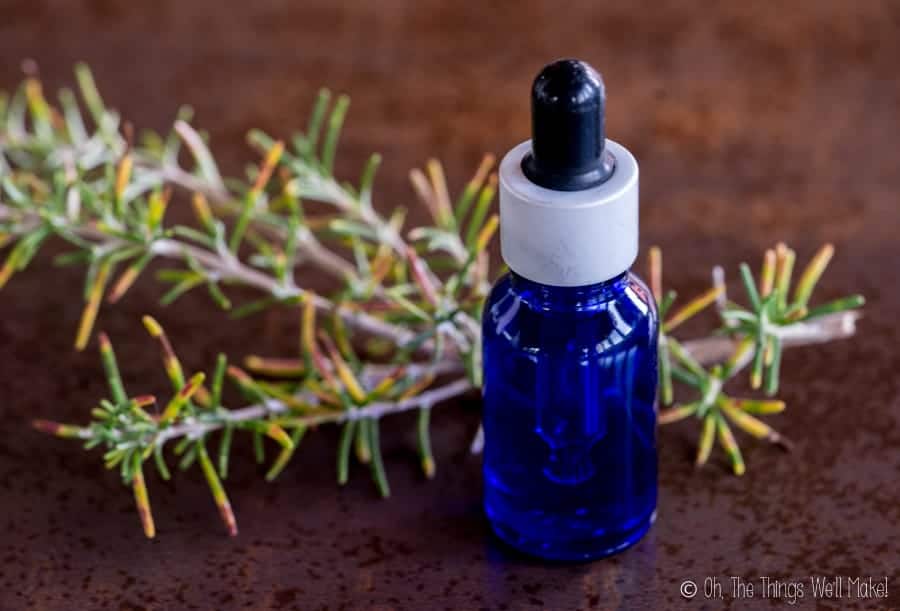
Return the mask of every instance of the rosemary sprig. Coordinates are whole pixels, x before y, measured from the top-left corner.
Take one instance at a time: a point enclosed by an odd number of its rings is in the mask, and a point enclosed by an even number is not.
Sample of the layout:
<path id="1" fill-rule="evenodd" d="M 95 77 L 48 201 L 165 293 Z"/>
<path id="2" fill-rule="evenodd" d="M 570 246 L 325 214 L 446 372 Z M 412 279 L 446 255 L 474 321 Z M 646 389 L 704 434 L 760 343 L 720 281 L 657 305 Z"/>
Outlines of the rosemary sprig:
<path id="1" fill-rule="evenodd" d="M 472 284 L 472 274 L 465 260 L 479 258 L 493 231 L 464 250 L 465 254 L 441 281 L 400 235 L 404 214 L 398 210 L 385 221 L 370 204 L 377 157 L 368 163 L 358 189 L 338 181 L 331 170 L 347 101 L 343 97 L 329 112 L 327 96 L 321 96 L 307 133 L 295 135 L 293 150 L 257 131 L 249 139 L 262 152 L 262 162 L 250 170 L 246 180 L 223 179 L 203 137 L 186 122 L 184 113 L 167 137 L 149 133 L 135 146 L 119 132 L 119 114 L 106 108 L 86 67 L 77 68 L 80 92 L 95 125 L 91 133 L 73 95 L 62 96 L 60 111 L 45 100 L 36 80 L 29 78 L 0 118 L 5 127 L 0 134 L 0 194 L 0 232 L 13 246 L 0 272 L 0 287 L 16 272 L 23 270 L 49 236 L 59 236 L 77 249 L 61 258 L 66 263 L 87 263 L 86 305 L 76 344 L 80 350 L 85 347 L 105 293 L 111 303 L 122 299 L 153 258 L 170 259 L 184 267 L 160 270 L 158 279 L 172 285 L 162 302 L 169 305 L 189 291 L 205 287 L 217 306 L 232 309 L 224 288 L 236 282 L 262 291 L 262 299 L 233 309 L 237 317 L 279 304 L 293 305 L 307 292 L 293 280 L 295 266 L 313 265 L 335 276 L 343 286 L 339 293 L 354 300 L 353 307 L 316 295 L 315 304 L 320 311 L 337 311 L 347 324 L 403 345 L 419 334 L 408 329 L 409 315 L 434 331 L 418 348 L 433 349 L 433 336 L 446 335 L 458 350 L 472 358 L 473 335 L 477 335 L 477 302 L 458 303 L 448 293 L 438 302 L 428 287 Z M 192 192 L 199 228 L 165 222 L 171 185 Z M 304 214 L 300 199 L 318 201 L 334 207 L 343 217 L 325 223 Z M 178 151 L 183 145 L 196 165 L 189 171 L 178 165 Z M 489 208 L 494 191 L 488 188 L 479 196 L 481 215 Z M 432 161 L 434 187 L 447 193 L 442 173 Z M 337 252 L 348 245 L 356 255 L 352 264 Z M 234 219 L 230 231 L 224 220 Z M 486 276 L 484 264 L 476 270 Z"/>
<path id="2" fill-rule="evenodd" d="M 748 349 L 749 344 L 740 345 L 729 360 L 708 370 L 702 367 L 674 338 L 668 338 L 670 354 L 674 357 L 672 375 L 679 381 L 696 389 L 700 396 L 696 401 L 680 404 L 660 413 L 659 424 L 668 424 L 694 415 L 701 421 L 702 427 L 696 460 L 697 467 L 703 466 L 708 461 L 716 436 L 729 457 L 735 474 L 742 475 L 745 471 L 745 465 L 738 445 L 731 431 L 730 425 L 734 425 L 752 436 L 778 444 L 785 448 L 790 448 L 790 443 L 771 427 L 755 417 L 750 413 L 780 413 L 785 407 L 783 402 L 774 400 L 760 401 L 749 399 L 733 399 L 724 392 L 725 383 L 739 370 L 739 365 Z"/>
<path id="3" fill-rule="evenodd" d="M 99 335 L 99 348 L 111 395 L 91 411 L 92 421 L 84 427 L 37 420 L 36 429 L 105 449 L 104 460 L 132 489 L 146 536 L 156 534 L 144 466 L 151 457 L 160 476 L 169 480 L 171 458 L 184 470 L 198 464 L 229 534 L 238 533 L 226 486 L 233 436 L 248 433 L 271 482 L 289 465 L 309 431 L 321 424 L 336 423 L 343 428 L 336 454 L 338 481 L 345 484 L 353 458 L 366 465 L 381 496 L 391 493 L 381 451 L 381 417 L 418 409 L 417 444 L 424 476 L 436 474 L 430 434 L 432 407 L 481 385 L 481 310 L 492 280 L 487 249 L 500 224 L 492 209 L 497 187 L 494 156 L 486 155 L 458 198 L 451 198 L 443 167 L 434 158 L 409 174 L 414 192 L 431 217 L 430 224 L 405 230 L 406 210 L 400 207 L 383 216 L 373 204 L 373 187 L 381 156 L 371 155 L 355 185 L 337 179 L 333 170 L 349 98 L 321 91 L 305 131 L 280 140 L 255 130 L 247 138 L 259 157 L 242 178 L 223 177 L 205 136 L 191 125 L 191 110 L 182 109 L 168 134 L 146 133 L 135 142 L 129 125 L 106 106 L 86 66 L 75 68 L 80 99 L 65 89 L 56 104 L 45 98 L 40 82 L 31 76 L 0 110 L 0 248 L 9 248 L 0 270 L 0 289 L 27 267 L 50 237 L 72 246 L 57 262 L 85 265 L 84 308 L 76 339 L 78 349 L 86 347 L 105 301 L 112 305 L 124 298 L 153 262 L 168 264 L 155 274 L 169 288 L 161 301 L 170 305 L 191 290 L 205 290 L 214 304 L 236 319 L 278 306 L 295 310 L 300 323 L 297 357 L 248 356 L 242 370 L 220 355 L 212 371 L 188 375 L 158 321 L 145 317 L 144 327 L 158 341 L 171 390 L 158 415 L 147 411 L 154 397 L 127 395 L 109 338 Z M 663 404 L 674 401 L 673 378 L 694 387 L 701 397 L 660 414 L 661 423 L 695 415 L 703 421 L 698 463 L 706 462 L 717 437 L 738 473 L 744 466 L 731 426 L 784 445 L 783 438 L 755 417 L 783 410 L 784 404 L 773 400 L 732 399 L 723 392 L 724 383 L 749 363 L 772 394 L 777 389 L 780 354 L 783 347 L 850 336 L 859 295 L 810 309 L 810 297 L 833 251 L 824 249 L 801 276 L 791 301 L 788 297 L 794 254 L 781 244 L 765 260 L 758 287 L 744 270 L 750 308 L 725 303 L 724 280 L 675 311 L 675 291 L 663 294 L 661 251 L 651 250 L 651 282 L 662 320 L 659 362 Z M 725 321 L 725 334 L 680 343 L 669 334 L 715 301 Z M 334 291 L 320 296 L 297 281 L 308 268 L 323 271 L 335 280 Z M 181 198 L 190 199 L 196 223 L 173 223 L 166 213 Z M 226 378 L 252 403 L 230 410 L 221 402 Z M 232 303 L 234 284 L 256 289 L 259 297 L 247 303 Z M 266 450 L 274 444 L 278 452 L 267 462 Z M 370 362 L 377 347 L 379 364 Z"/>
<path id="4" fill-rule="evenodd" d="M 101 333 L 100 351 L 110 391 L 110 399 L 101 401 L 89 425 L 78 426 L 38 420 L 33 425 L 40 431 L 62 437 L 82 440 L 87 448 L 106 447 L 104 458 L 107 469 L 118 467 L 124 482 L 133 486 L 136 503 L 146 535 L 152 538 L 156 533 L 142 465 L 152 459 L 164 480 L 171 475 L 163 452 L 168 442 L 176 442 L 175 454 L 182 456 L 181 467 L 188 468 L 197 460 L 228 533 L 236 536 L 237 525 L 224 484 L 232 435 L 237 431 L 269 439 L 281 449 L 267 470 L 266 479 L 271 482 L 284 470 L 309 428 L 326 423 L 343 424 L 345 432 L 364 431 L 371 456 L 369 461 L 374 483 L 382 496 L 389 496 L 389 485 L 381 454 L 378 427 L 382 416 L 412 409 L 428 410 L 435 404 L 473 389 L 466 378 L 430 389 L 436 374 L 444 373 L 448 368 L 414 365 L 401 370 L 362 365 L 352 366 L 338 356 L 333 345 L 325 346 L 331 360 L 323 361 L 323 370 L 311 369 L 284 386 L 272 387 L 233 366 L 227 368 L 229 380 L 256 404 L 232 411 L 221 403 L 221 384 L 227 361 L 220 354 L 213 376 L 213 389 L 202 406 L 194 404 L 205 377 L 202 371 L 186 379 L 179 359 L 160 324 L 147 316 L 144 327 L 162 344 L 162 361 L 174 391 L 160 415 L 150 414 L 145 408 L 156 403 L 154 396 L 127 396 L 113 348 L 107 337 Z M 352 438 L 343 441 L 338 449 L 340 481 L 345 482 Z M 206 445 L 216 433 L 219 437 L 219 469 L 215 467 Z M 422 463 L 427 477 L 433 476 L 433 464 Z M 420 427 L 419 432 L 427 440 L 429 431 Z M 334 396 L 338 405 L 324 398 Z M 328 387 L 324 397 L 319 393 Z"/>
<path id="5" fill-rule="evenodd" d="M 785 339 L 796 333 L 803 333 L 809 321 L 859 308 L 866 303 L 862 295 L 855 294 L 812 308 L 808 307 L 814 289 L 834 254 L 834 247 L 830 244 L 823 245 L 802 272 L 794 290 L 793 297 L 789 297 L 795 253 L 783 243 L 778 243 L 775 248 L 766 250 L 760 272 L 759 279 L 755 280 L 749 266 L 745 262 L 740 265 L 741 278 L 750 306 L 744 307 L 728 301 L 720 311 L 726 330 L 734 336 L 753 339 L 754 350 L 750 375 L 751 386 L 755 389 L 763 387 L 767 395 L 772 396 L 778 392 L 781 357 Z"/>
<path id="6" fill-rule="evenodd" d="M 722 268 L 715 268 L 713 287 L 668 318 L 661 328 L 659 355 L 662 402 L 667 405 L 672 401 L 672 378 L 696 389 L 701 399 L 673 406 L 659 415 L 659 424 L 667 424 L 695 415 L 702 423 L 696 463 L 698 467 L 706 463 L 717 437 L 728 455 L 735 474 L 740 475 L 746 470 L 742 455 L 731 429 L 731 424 L 755 437 L 790 448 L 790 443 L 776 431 L 753 415 L 780 413 L 785 403 L 775 400 L 733 399 L 724 393 L 724 385 L 748 364 L 751 368 L 751 387 L 760 388 L 765 377 L 765 393 L 772 397 L 777 391 L 782 350 L 788 341 L 814 332 L 809 321 L 821 322 L 824 317 L 850 315 L 853 323 L 852 310 L 863 306 L 864 300 L 859 294 L 843 298 L 810 311 L 806 308 L 815 285 L 833 254 L 833 247 L 827 243 L 812 260 L 797 285 L 793 302 L 787 298 L 795 255 L 785 244 L 781 243 L 766 251 L 758 283 L 746 263 L 740 266 L 741 278 L 751 307 L 745 308 L 727 300 Z M 727 359 L 708 370 L 669 334 L 672 329 L 712 303 L 717 303 L 723 324 L 722 331 L 728 334 L 733 351 Z M 675 299 L 672 292 L 661 298 L 662 255 L 655 246 L 650 252 L 650 278 L 659 306 L 662 319 Z"/>
<path id="7" fill-rule="evenodd" d="M 221 480 L 226 477 L 234 432 L 250 432 L 260 460 L 264 457 L 263 438 L 274 440 L 281 448 L 266 477 L 271 481 L 284 469 L 310 425 L 347 421 L 359 460 L 369 465 L 380 493 L 389 491 L 380 449 L 378 420 L 384 414 L 430 406 L 479 384 L 479 318 L 488 279 L 486 249 L 498 225 L 495 217 L 486 220 L 497 184 L 487 157 L 461 197 L 477 202 L 465 231 L 475 238 L 462 242 L 462 223 L 454 238 L 455 259 L 440 267 L 441 244 L 421 241 L 427 227 L 412 230 L 409 242 L 403 237 L 404 210 L 382 217 L 372 205 L 372 187 L 380 157 L 372 156 L 356 188 L 337 179 L 332 170 L 348 99 L 341 95 L 332 107 L 328 92 L 321 93 L 307 131 L 281 142 L 255 131 L 248 138 L 262 158 L 242 179 L 223 178 L 205 137 L 189 124 L 190 112 L 181 111 L 169 135 L 147 134 L 136 144 L 116 112 L 106 107 L 87 67 L 79 66 L 75 73 L 87 117 L 72 93 L 61 95 L 59 109 L 45 99 L 38 80 L 29 77 L 0 118 L 0 236 L 12 248 L 0 272 L 0 286 L 28 265 L 48 237 L 57 237 L 74 247 L 59 262 L 86 264 L 85 306 L 75 346 L 86 347 L 103 301 L 120 302 L 154 259 L 177 264 L 157 271 L 157 279 L 171 286 L 161 301 L 168 306 L 189 291 L 205 287 L 214 303 L 237 318 L 278 305 L 300 308 L 303 331 L 300 359 L 248 359 L 253 377 L 219 359 L 210 393 L 201 374 L 187 378 L 167 336 L 155 319 L 144 318 L 146 329 L 159 341 L 174 393 L 157 418 L 127 408 L 108 338 L 101 338 L 101 350 L 113 395 L 99 423 L 80 428 L 40 422 L 39 429 L 74 435 L 109 447 L 108 465 L 120 465 L 126 481 L 134 484 L 142 515 L 151 515 L 141 464 L 151 456 L 164 479 L 171 476 L 162 448 L 172 439 L 182 470 L 198 461 L 230 532 L 236 532 Z M 441 164 L 430 160 L 422 203 L 428 207 L 436 193 L 440 207 L 434 231 L 458 226 Z M 385 338 L 394 344 L 389 367 L 368 365 L 352 348 L 347 329 Z M 332 274 L 339 285 L 330 297 L 311 293 L 296 282 L 295 269 L 313 266 Z M 189 193 L 197 222 L 192 226 L 168 222 L 166 211 L 180 190 Z M 221 385 L 225 374 L 257 405 L 229 412 L 221 406 Z M 424 472 L 433 476 L 428 416 L 421 417 L 418 428 Z M 234 306 L 227 292 L 236 283 L 260 290 L 259 300 Z M 221 430 L 216 468 L 203 438 Z M 310 200 L 333 207 L 340 217 L 308 214 Z M 431 391 L 438 373 L 470 374 Z M 315 324 L 316 313 L 329 313 L 331 328 Z M 180 166 L 180 157 L 193 160 L 193 167 Z"/>

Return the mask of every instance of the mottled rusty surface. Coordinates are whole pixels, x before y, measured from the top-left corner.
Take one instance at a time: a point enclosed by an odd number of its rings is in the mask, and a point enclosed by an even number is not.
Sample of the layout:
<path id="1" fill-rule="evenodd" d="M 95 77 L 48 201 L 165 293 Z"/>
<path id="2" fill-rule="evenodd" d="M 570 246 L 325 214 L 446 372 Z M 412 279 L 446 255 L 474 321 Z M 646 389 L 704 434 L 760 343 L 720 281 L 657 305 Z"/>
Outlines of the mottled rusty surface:
<path id="1" fill-rule="evenodd" d="M 502 152 L 527 136 L 529 79 L 545 61 L 564 55 L 585 57 L 603 70 L 609 86 L 609 135 L 630 145 L 642 163 L 642 243 L 665 247 L 668 282 L 686 295 L 704 288 L 713 261 L 734 269 L 777 239 L 789 240 L 805 260 L 822 241 L 834 241 L 839 252 L 821 287 L 821 299 L 860 290 L 870 298 L 857 340 L 788 352 L 782 392 L 790 411 L 770 419 L 798 445 L 791 456 L 745 439 L 748 474 L 740 480 L 727 475 L 721 454 L 700 474 L 692 469 L 693 426 L 676 425 L 661 434 L 660 520 L 642 543 L 616 558 L 581 566 L 547 566 L 514 556 L 490 539 L 479 510 L 480 465 L 464 451 L 477 422 L 477 400 L 437 409 L 434 418 L 439 475 L 427 484 L 417 472 L 412 421 L 402 416 L 385 425 L 386 460 L 395 496 L 378 502 L 368 475 L 358 467 L 343 491 L 333 483 L 334 430 L 312 434 L 279 483 L 267 485 L 241 445 L 229 485 L 242 533 L 228 539 L 197 472 L 169 484 L 148 478 L 159 531 L 156 541 L 144 541 L 129 493 L 92 453 L 30 431 L 26 423 L 35 415 L 78 421 L 105 391 L 97 355 L 72 352 L 81 276 L 74 270 L 54 270 L 47 254 L 0 294 L 0 528 L 0 609 L 576 609 L 773 608 L 770 601 L 682 601 L 677 588 L 683 579 L 716 576 L 804 578 L 810 575 L 889 576 L 892 601 L 830 603 L 825 608 L 899 605 L 900 477 L 900 285 L 898 279 L 900 96 L 900 9 L 896 3 L 827 1 L 773 3 L 650 2 L 510 3 L 371 2 L 351 8 L 324 2 L 152 2 L 4 0 L 0 5 L 0 86 L 17 83 L 19 59 L 34 57 L 52 88 L 69 81 L 74 60 L 90 61 L 109 100 L 139 125 L 164 128 L 181 102 L 192 104 L 230 168 L 240 168 L 247 155 L 242 134 L 254 125 L 282 135 L 303 122 L 317 86 L 324 84 L 354 97 L 338 169 L 353 177 L 369 151 L 381 151 L 387 160 L 376 191 L 382 204 L 411 201 L 405 171 L 437 154 L 458 185 L 485 151 Z M 141 333 L 137 317 L 148 309 L 167 325 L 190 368 L 209 366 L 215 351 L 289 353 L 294 326 L 290 317 L 274 315 L 232 325 L 199 295 L 167 310 L 149 305 L 159 290 L 146 281 L 117 308 L 103 312 L 100 324 L 115 341 L 132 391 L 152 392 L 162 387 L 154 346 Z M 816 608 L 810 590 L 795 608 Z"/>

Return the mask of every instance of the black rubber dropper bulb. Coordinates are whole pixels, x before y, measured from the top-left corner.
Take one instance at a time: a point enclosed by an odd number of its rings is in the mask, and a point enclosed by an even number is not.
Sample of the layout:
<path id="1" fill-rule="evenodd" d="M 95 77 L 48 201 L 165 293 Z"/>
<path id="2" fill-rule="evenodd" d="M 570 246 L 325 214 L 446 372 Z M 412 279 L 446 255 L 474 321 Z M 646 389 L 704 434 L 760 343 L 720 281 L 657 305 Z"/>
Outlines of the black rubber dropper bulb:
<path id="1" fill-rule="evenodd" d="M 532 152 L 522 160 L 522 170 L 532 182 L 545 188 L 562 191 L 576 191 L 591 188 L 603 183 L 614 173 L 615 159 L 605 148 L 605 89 L 601 75 L 585 62 L 571 59 L 562 59 L 545 66 L 535 79 L 532 88 Z"/>

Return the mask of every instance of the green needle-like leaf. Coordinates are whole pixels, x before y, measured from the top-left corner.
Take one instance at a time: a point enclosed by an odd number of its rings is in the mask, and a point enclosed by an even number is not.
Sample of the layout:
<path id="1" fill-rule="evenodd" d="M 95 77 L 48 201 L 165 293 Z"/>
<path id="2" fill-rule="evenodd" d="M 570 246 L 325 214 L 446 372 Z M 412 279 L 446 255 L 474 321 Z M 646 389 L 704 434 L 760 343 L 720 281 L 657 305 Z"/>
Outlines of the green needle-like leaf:
<path id="1" fill-rule="evenodd" d="M 344 485 L 347 483 L 349 474 L 349 457 L 357 422 L 352 420 L 347 422 L 343 425 L 338 448 L 337 473 L 338 481 L 339 485 Z"/>
<path id="2" fill-rule="evenodd" d="M 320 136 L 321 130 L 328 108 L 331 96 L 330 91 L 324 88 L 319 91 L 310 119 L 306 134 L 306 149 L 298 152 L 310 156 L 314 156 L 317 148 L 318 140 Z"/>
<path id="3" fill-rule="evenodd" d="M 419 410 L 417 431 L 418 435 L 418 443 L 419 451 L 423 472 L 428 479 L 434 478 L 436 467 L 431 445 L 430 426 L 431 407 L 424 407 Z"/>
<path id="4" fill-rule="evenodd" d="M 102 128 L 104 125 L 104 119 L 106 112 L 105 107 L 90 70 L 86 64 L 78 63 L 75 67 L 75 73 L 81 94 L 96 126 Z"/>
<path id="5" fill-rule="evenodd" d="M 216 364 L 212 381 L 211 407 L 215 409 L 221 407 L 223 384 L 227 368 L 227 358 L 225 354 L 219 353 L 216 360 Z"/>
<path id="6" fill-rule="evenodd" d="M 358 461 L 362 464 L 369 464 L 371 460 L 371 449 L 369 446 L 369 430 L 370 421 L 363 419 L 358 421 L 355 439 L 355 453 Z"/>
<path id="7" fill-rule="evenodd" d="M 856 294 L 835 300 L 826 304 L 809 309 L 803 319 L 807 321 L 827 315 L 859 308 L 865 304 L 865 299 L 862 295 Z"/>
<path id="8" fill-rule="evenodd" d="M 779 381 L 783 344 L 779 338 L 773 336 L 770 345 L 771 355 L 771 360 L 766 369 L 765 393 L 769 396 L 774 396 L 778 391 Z"/>
<path id="9" fill-rule="evenodd" d="M 473 178 L 468 182 L 454 207 L 454 212 L 457 226 L 462 226 L 463 222 L 483 185 L 496 160 L 493 155 L 488 154 L 484 156 Z"/>
<path id="10" fill-rule="evenodd" d="M 479 233 L 483 226 L 495 194 L 497 186 L 497 178 L 496 174 L 492 174 L 489 178 L 487 183 L 482 189 L 477 199 L 466 233 L 465 242 L 466 246 L 470 251 L 474 248 Z"/>
<path id="11" fill-rule="evenodd" d="M 667 336 L 667 344 L 670 352 L 675 359 L 697 377 L 702 378 L 706 376 L 706 370 L 682 347 L 680 343 L 673 338 Z"/>
<path id="12" fill-rule="evenodd" d="M 834 247 L 830 244 L 825 244 L 816 254 L 807 266 L 801 275 L 796 287 L 794 295 L 794 305 L 805 308 L 817 283 L 834 254 Z"/>
<path id="13" fill-rule="evenodd" d="M 171 475 L 164 458 L 163 453 L 163 447 L 160 445 L 156 445 L 153 450 L 154 459 L 158 471 L 160 475 L 165 481 L 169 481 L 171 479 Z"/>
<path id="14" fill-rule="evenodd" d="M 757 312 L 760 310 L 761 304 L 760 296 L 757 290 L 750 266 L 745 263 L 740 263 L 740 272 L 742 281 L 753 311 Z"/>
<path id="15" fill-rule="evenodd" d="M 359 192 L 359 198 L 363 205 L 370 208 L 372 204 L 372 188 L 376 172 L 381 163 L 382 159 L 380 155 L 376 153 L 370 156 L 363 171 L 360 181 Z"/>
<path id="16" fill-rule="evenodd" d="M 779 413 L 785 410 L 785 402 L 778 400 L 737 399 L 730 399 L 728 403 L 736 408 L 752 414 L 765 415 Z"/>
<path id="17" fill-rule="evenodd" d="M 658 314 L 660 320 L 664 320 L 669 310 L 677 297 L 677 292 L 673 290 L 669 290 L 664 295 L 659 305 Z"/>
<path id="18" fill-rule="evenodd" d="M 751 375 L 751 387 L 757 389 L 761 387 L 763 373 L 765 349 L 763 344 L 757 342 L 752 362 Z"/>
<path id="19" fill-rule="evenodd" d="M 337 147 L 345 116 L 350 102 L 349 97 L 345 95 L 341 95 L 337 99 L 329 119 L 321 156 L 323 169 L 328 176 L 332 174 Z"/>
<path id="20" fill-rule="evenodd" d="M 144 531 L 146 537 L 150 539 L 154 538 L 156 533 L 155 525 L 149 502 L 149 498 L 142 469 L 140 455 L 136 453 L 133 460 L 131 480 L 135 501 Z"/>
<path id="21" fill-rule="evenodd" d="M 695 402 L 684 405 L 677 405 L 669 409 L 660 412 L 658 418 L 658 424 L 663 425 L 668 424 L 682 420 L 696 413 L 699 406 L 699 402 Z"/>
<path id="22" fill-rule="evenodd" d="M 99 339 L 101 358 L 107 379 L 113 401 L 117 404 L 123 404 L 127 402 L 127 395 L 122 381 L 114 351 L 108 336 L 104 333 L 100 333 Z"/>
<path id="23" fill-rule="evenodd" d="M 745 470 L 745 466 L 742 455 L 729 426 L 722 415 L 716 413 L 717 427 L 720 443 L 728 455 L 732 465 L 734 473 L 739 476 L 744 474 Z"/>
<path id="24" fill-rule="evenodd" d="M 778 311 L 783 312 L 786 307 L 792 273 L 796 255 L 794 251 L 781 242 L 776 247 L 775 289 L 778 293 Z"/>
<path id="25" fill-rule="evenodd" d="M 375 419 L 370 422 L 368 427 L 372 459 L 371 464 L 372 474 L 380 494 L 384 498 L 390 497 L 390 489 L 385 472 L 380 445 L 379 426 L 379 421 Z"/>
<path id="26" fill-rule="evenodd" d="M 218 467 L 220 475 L 222 479 L 227 479 L 228 474 L 229 460 L 234 429 L 233 425 L 226 423 L 223 428 L 219 448 Z"/>
<path id="27" fill-rule="evenodd" d="M 725 287 L 715 287 L 706 291 L 683 306 L 677 311 L 664 323 L 663 328 L 664 332 L 668 333 L 703 310 L 714 302 L 722 293 Z"/>
<path id="28" fill-rule="evenodd" d="M 714 413 L 708 413 L 703 420 L 703 424 L 698 451 L 695 463 L 696 467 L 702 467 L 708 460 L 712 448 L 716 424 L 716 417 Z"/>
<path id="29" fill-rule="evenodd" d="M 263 434 L 261 430 L 254 430 L 252 436 L 254 457 L 258 465 L 265 462 L 265 452 Z"/>
<path id="30" fill-rule="evenodd" d="M 230 536 L 236 536 L 238 532 L 235 517 L 231 507 L 230 501 L 224 488 L 209 457 L 202 439 L 197 442 L 197 454 L 204 476 L 206 479 L 214 500 Z"/>
<path id="31" fill-rule="evenodd" d="M 673 401 L 672 370 L 671 358 L 667 344 L 661 336 L 660 341 L 658 360 L 659 358 L 659 371 L 660 399 L 663 405 L 670 405 Z"/>
<path id="32" fill-rule="evenodd" d="M 281 451 L 269 470 L 266 475 L 266 480 L 270 482 L 275 480 L 280 474 L 286 466 L 296 450 L 306 431 L 306 426 L 300 426 L 295 429 L 291 435 L 291 445 L 283 447 Z"/>

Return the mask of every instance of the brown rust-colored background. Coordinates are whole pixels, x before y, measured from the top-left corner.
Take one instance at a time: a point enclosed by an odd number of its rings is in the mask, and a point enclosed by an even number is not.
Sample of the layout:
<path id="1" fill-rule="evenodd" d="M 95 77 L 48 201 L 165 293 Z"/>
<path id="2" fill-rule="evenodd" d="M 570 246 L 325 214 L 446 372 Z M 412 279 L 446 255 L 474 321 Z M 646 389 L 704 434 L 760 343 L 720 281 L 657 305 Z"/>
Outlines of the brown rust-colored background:
<path id="1" fill-rule="evenodd" d="M 105 390 L 97 353 L 76 354 L 71 347 L 79 311 L 80 272 L 53 268 L 47 253 L 0 294 L 0 609 L 576 609 L 773 608 L 785 602 L 730 600 L 728 576 L 798 579 L 811 575 L 888 576 L 891 601 L 812 601 L 810 589 L 795 608 L 898 605 L 900 544 L 900 358 L 898 248 L 900 172 L 900 6 L 895 2 L 825 0 L 784 3 L 647 2 L 371 3 L 280 2 L 0 1 L 0 88 L 18 83 L 20 59 L 35 58 L 50 90 L 70 81 L 73 62 L 88 60 L 108 101 L 141 127 L 166 128 L 180 103 L 190 103 L 228 169 L 237 172 L 250 157 L 242 135 L 253 126 L 281 135 L 302 124 L 319 85 L 350 93 L 353 99 L 338 169 L 352 179 L 371 150 L 385 154 L 376 197 L 384 206 L 412 201 L 405 172 L 430 156 L 441 156 L 456 187 L 469 175 L 483 151 L 503 152 L 527 136 L 529 81 L 544 62 L 562 56 L 582 56 L 604 72 L 609 90 L 609 134 L 632 148 L 642 164 L 642 246 L 658 243 L 665 249 L 667 282 L 687 296 L 707 286 L 711 264 L 721 262 L 730 272 L 777 240 L 788 240 L 804 262 L 824 240 L 835 242 L 838 254 L 820 287 L 819 300 L 859 291 L 870 298 L 857 340 L 793 350 L 785 356 L 783 394 L 790 410 L 770 420 L 798 444 L 793 455 L 745 438 L 742 444 L 750 471 L 740 480 L 727 474 L 721 454 L 699 474 L 691 468 L 695 425 L 676 425 L 661 432 L 659 521 L 642 543 L 615 558 L 580 566 L 548 566 L 517 557 L 493 542 L 480 515 L 480 463 L 465 451 L 477 422 L 477 399 L 437 409 L 433 418 L 439 470 L 435 482 L 424 482 L 416 467 L 412 419 L 398 416 L 385 426 L 386 459 L 394 496 L 379 502 L 367 473 L 356 467 L 345 490 L 334 485 L 334 430 L 311 434 L 280 481 L 267 486 L 241 444 L 229 482 L 242 533 L 229 540 L 197 472 L 171 483 L 149 480 L 160 535 L 153 542 L 143 539 L 129 493 L 93 452 L 30 431 L 28 421 L 36 415 L 80 422 Z M 209 366 L 216 350 L 289 354 L 295 330 L 290 316 L 267 315 L 238 324 L 213 311 L 204 296 L 190 297 L 168 310 L 152 305 L 160 290 L 147 280 L 117 308 L 105 308 L 100 323 L 116 344 L 132 392 L 161 390 L 155 347 L 140 329 L 139 315 L 150 310 L 167 326 L 190 369 Z M 725 587 L 725 601 L 682 600 L 679 583 L 717 576 Z"/>

